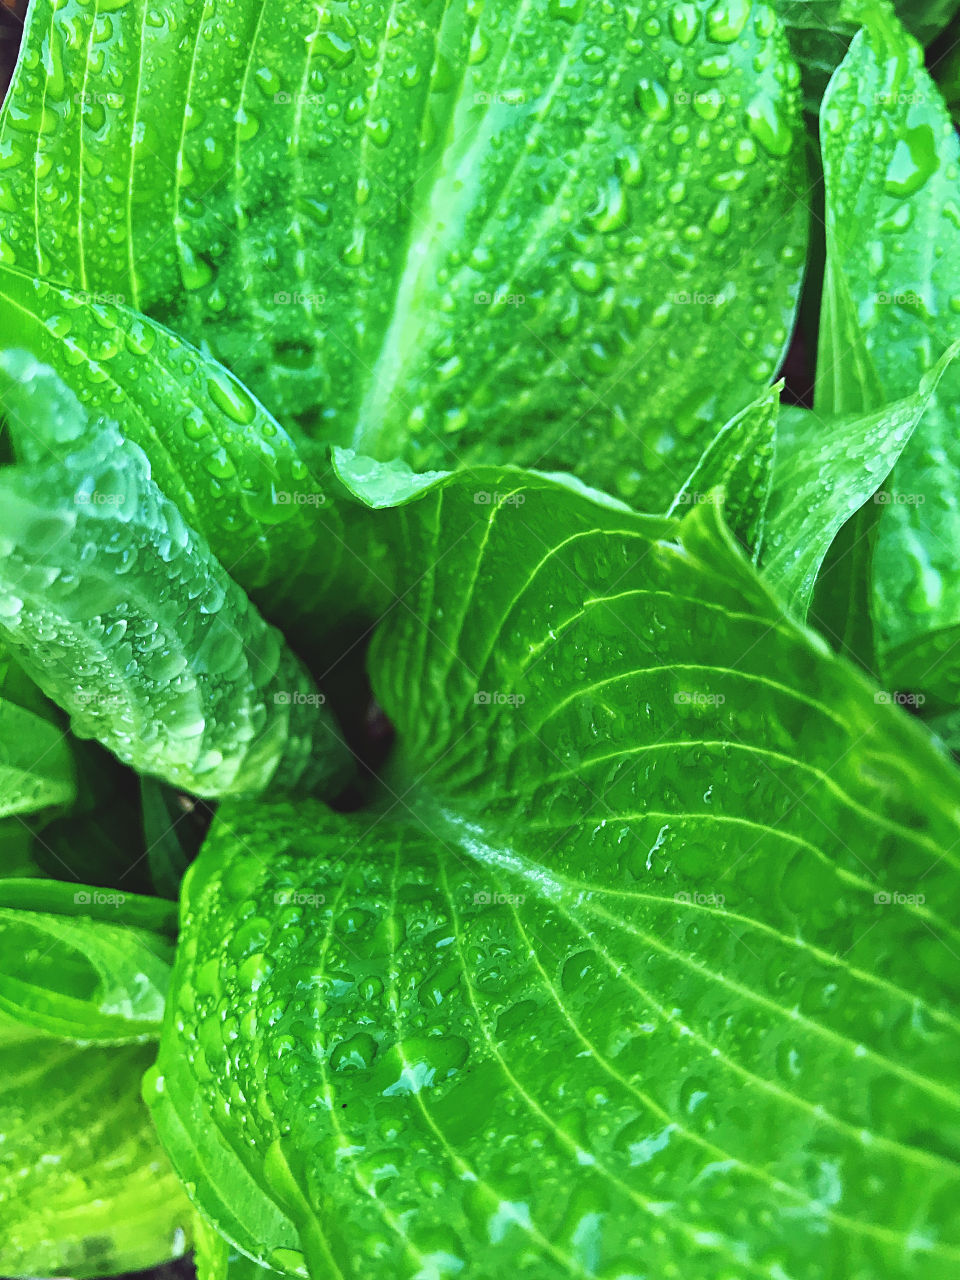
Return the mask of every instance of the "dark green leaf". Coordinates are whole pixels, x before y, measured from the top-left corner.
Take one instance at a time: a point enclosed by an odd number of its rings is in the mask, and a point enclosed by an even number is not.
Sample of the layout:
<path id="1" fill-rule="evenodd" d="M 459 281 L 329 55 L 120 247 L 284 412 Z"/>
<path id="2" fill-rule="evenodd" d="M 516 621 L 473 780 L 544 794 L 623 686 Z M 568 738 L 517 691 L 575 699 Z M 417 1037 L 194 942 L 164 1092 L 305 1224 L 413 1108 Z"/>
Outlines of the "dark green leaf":
<path id="1" fill-rule="evenodd" d="M 815 112 L 832 73 L 845 57 L 850 43 L 865 15 L 872 11 L 892 14 L 894 10 L 888 0 L 775 0 L 775 6 L 787 29 L 792 50 L 803 71 L 805 107 Z M 895 10 L 913 34 L 925 45 L 946 27 L 959 6 L 957 0 L 895 0 Z"/>
<path id="2" fill-rule="evenodd" d="M 141 783 L 142 809 L 146 855 L 155 890 L 160 896 L 177 901 L 180 883 L 188 865 L 199 849 L 201 838 L 200 829 L 190 818 L 191 802 L 182 803 L 178 793 L 151 778 L 142 778 Z"/>

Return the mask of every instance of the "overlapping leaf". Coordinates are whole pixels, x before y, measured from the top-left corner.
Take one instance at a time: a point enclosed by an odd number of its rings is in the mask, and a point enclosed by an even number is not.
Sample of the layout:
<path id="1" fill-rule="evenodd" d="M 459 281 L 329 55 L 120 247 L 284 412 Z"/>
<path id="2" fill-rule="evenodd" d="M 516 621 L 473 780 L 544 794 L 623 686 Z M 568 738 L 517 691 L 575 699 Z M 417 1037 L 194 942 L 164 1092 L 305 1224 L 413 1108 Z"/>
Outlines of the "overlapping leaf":
<path id="1" fill-rule="evenodd" d="M 155 1038 L 162 1017 L 174 946 L 162 928 L 170 924 L 168 905 L 118 892 L 40 879 L 0 881 L 0 1012 L 28 1028 L 82 1043 L 123 1044 Z"/>
<path id="2" fill-rule="evenodd" d="M 63 729 L 52 716 L 52 708 L 41 699 L 8 654 L 0 649 L 0 820 L 11 816 L 67 806 L 77 795 L 76 761 Z"/>
<path id="3" fill-rule="evenodd" d="M 75 733 L 99 739 L 123 761 L 201 794 L 254 793 L 269 784 L 337 787 L 348 773 L 347 753 L 311 677 L 274 628 L 270 627 L 151 478 L 150 467 L 140 447 L 105 425 L 88 443 L 44 467 L 7 468 L 0 475 L 0 631 L 40 686 L 69 712 Z"/>
<path id="4" fill-rule="evenodd" d="M 6 377 L 1 402 L 27 457 L 46 460 L 51 440 L 77 438 L 100 418 L 119 419 L 125 436 L 141 446 L 149 458 L 154 479 L 245 590 L 275 612 L 300 613 L 323 592 L 329 604 L 349 612 L 349 597 L 335 585 L 346 569 L 359 606 L 365 585 L 354 556 L 346 556 L 344 519 L 288 434 L 224 368 L 161 326 L 108 297 L 52 286 L 0 267 L 0 346 L 9 348 L 0 365 Z"/>
<path id="5" fill-rule="evenodd" d="M 960 335 L 960 275 L 959 145 L 940 95 L 924 69 L 921 50 L 879 10 L 870 9 L 870 27 L 857 36 L 823 103 L 821 139 L 827 186 L 827 278 L 817 374 L 818 403 L 829 412 L 877 408 L 882 401 L 914 394 L 921 378 Z M 959 455 L 955 420 L 960 404 L 960 373 L 955 366 L 946 375 L 898 464 L 878 526 L 873 561 L 872 601 L 881 663 L 890 680 L 955 703 L 960 690 L 956 643 L 960 633 L 960 581 L 955 568 L 960 526 L 956 496 Z"/>
<path id="6" fill-rule="evenodd" d="M 418 469 L 465 460 L 569 468 L 652 509 L 664 508 L 714 430 L 770 380 L 785 346 L 803 267 L 805 174 L 794 66 L 774 12 L 767 5 L 684 3 L 659 18 L 589 0 L 538 5 L 400 0 L 395 5 L 307 7 L 295 0 L 150 4 L 33 0 L 21 59 L 0 127 L 0 238 L 5 262 L 23 272 L 147 312 L 231 367 L 287 426 L 385 458 L 401 453 Z"/>
<path id="7" fill-rule="evenodd" d="M 5 1276 L 70 1276 L 81 1280 L 150 1267 L 182 1254 L 189 1247 L 190 1209 L 157 1139 L 139 1093 L 139 1078 L 154 1056 L 152 1047 L 84 1048 L 50 1038 L 20 1038 L 0 1023 L 0 1179 L 3 1231 L 0 1241 L 0 1268 Z"/>
<path id="8" fill-rule="evenodd" d="M 816 111 L 831 75 L 847 53 L 851 39 L 856 33 L 866 12 L 883 10 L 891 15 L 895 12 L 921 43 L 929 43 L 947 25 L 959 6 L 956 0 L 868 0 L 775 0 L 775 6 L 788 31 L 791 47 L 804 73 L 805 104 L 810 111 Z"/>
<path id="9" fill-rule="evenodd" d="M 819 571 L 838 532 L 872 496 L 879 507 L 887 505 L 894 495 L 882 486 L 933 399 L 941 378 L 960 349 L 956 344 L 923 380 L 916 394 L 869 412 L 830 417 L 799 408 L 786 408 L 778 418 L 776 466 L 771 480 L 772 500 L 761 564 L 766 576 L 800 617 L 805 619 Z"/>
<path id="10" fill-rule="evenodd" d="M 398 748 L 375 812 L 341 817 L 319 806 L 224 806 L 186 885 L 177 973 L 150 1098 L 166 1146 L 209 1220 L 253 1257 L 289 1272 L 364 1278 L 469 1273 L 481 1280 L 516 1270 L 530 1277 L 690 1274 L 701 1280 L 783 1274 L 795 1280 L 845 1280 L 855 1274 L 947 1280 L 960 1262 L 955 1216 L 960 1112 L 952 903 L 958 867 L 960 783 L 917 728 L 784 615 L 725 536 L 712 507 L 700 506 L 683 522 L 642 518 L 588 500 L 568 486 L 526 485 L 507 476 L 496 499 L 482 504 L 464 481 L 438 481 L 401 510 L 407 595 L 374 638 L 373 687 L 398 729 Z"/>

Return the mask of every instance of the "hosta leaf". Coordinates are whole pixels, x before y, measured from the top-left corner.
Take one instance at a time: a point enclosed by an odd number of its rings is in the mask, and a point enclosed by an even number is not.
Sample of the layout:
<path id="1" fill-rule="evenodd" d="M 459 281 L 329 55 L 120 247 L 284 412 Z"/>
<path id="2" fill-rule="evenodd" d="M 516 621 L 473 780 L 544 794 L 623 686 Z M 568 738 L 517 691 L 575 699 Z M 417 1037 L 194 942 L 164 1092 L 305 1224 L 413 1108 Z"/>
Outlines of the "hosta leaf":
<path id="1" fill-rule="evenodd" d="M 64 731 L 55 723 L 9 701 L 0 692 L 0 817 L 69 805 L 76 795 L 76 770 L 72 751 Z"/>
<path id="2" fill-rule="evenodd" d="M 831 75 L 843 59 L 865 13 L 873 11 L 895 12 L 922 44 L 929 43 L 945 27 L 959 7 L 958 0 L 895 0 L 893 7 L 888 0 L 775 0 L 775 7 L 787 29 L 792 50 L 804 73 L 805 106 L 815 112 Z"/>
<path id="3" fill-rule="evenodd" d="M 0 1032 L 0 1206 L 4 1227 L 0 1242 L 0 1270 L 6 1276 L 65 1276 L 82 1280 L 148 1267 L 181 1255 L 189 1245 L 190 1208 L 156 1139 L 139 1091 L 139 1079 L 154 1055 L 151 1047 L 81 1048 L 51 1039 L 12 1040 Z"/>
<path id="4" fill-rule="evenodd" d="M 958 141 L 936 87 L 924 69 L 921 50 L 892 21 L 876 16 L 854 41 L 824 100 L 820 128 L 826 184 L 828 274 L 856 303 L 854 329 L 839 336 L 831 309 L 824 310 L 821 358 L 834 368 L 817 371 L 818 387 L 837 376 L 852 383 L 850 395 L 862 393 L 868 408 L 877 407 L 877 387 L 865 389 L 857 364 L 843 357 L 851 345 L 868 357 L 886 400 L 914 394 L 922 376 L 960 334 L 957 300 L 960 295 L 960 207 L 957 203 Z M 889 681 L 955 701 L 960 693 L 960 670 L 955 643 L 960 633 L 960 580 L 955 571 L 955 548 L 960 542 L 960 514 L 955 500 L 960 453 L 955 426 L 960 397 L 960 369 L 955 365 L 947 373 L 897 465 L 877 531 L 873 562 L 873 606 L 881 665 Z"/>
<path id="5" fill-rule="evenodd" d="M 153 481 L 142 449 L 106 426 L 87 445 L 44 467 L 4 469 L 0 476 L 0 630 L 42 689 L 70 713 L 72 730 L 82 737 L 96 737 L 125 763 L 203 795 L 256 792 L 269 785 L 337 788 L 346 777 L 348 756 L 310 676 L 276 630 L 268 625 Z"/>
<path id="6" fill-rule="evenodd" d="M 589 501 L 568 486 L 504 485 L 504 500 L 477 505 L 470 480 L 437 483 L 400 513 L 407 608 L 393 610 L 374 638 L 370 659 L 374 690 L 399 734 L 378 807 L 339 816 L 318 805 L 225 804 L 184 884 L 181 940 L 158 1066 L 146 1089 L 166 1147 L 209 1220 L 257 1260 L 317 1277 L 645 1276 L 948 1279 L 960 1263 L 956 1218 L 960 1116 L 954 920 L 960 783 L 921 730 L 783 614 L 706 505 L 679 521 L 639 517 Z M 273 1227 L 224 1212 L 239 1165 L 284 1216 Z M 214 1132 L 231 1153 L 202 1163 L 196 1148 Z"/>
<path id="7" fill-rule="evenodd" d="M 236 1252 L 199 1213 L 194 1215 L 194 1259 L 198 1280 L 244 1280 L 248 1277 L 255 1277 L 260 1280 L 271 1274 L 243 1255 Z"/>
<path id="8" fill-rule="evenodd" d="M 155 890 L 160 896 L 174 900 L 178 897 L 180 883 L 187 867 L 199 849 L 201 839 L 198 827 L 191 819 L 189 803 L 184 805 L 176 792 L 151 778 L 143 778 L 140 785 L 146 856 Z"/>
<path id="9" fill-rule="evenodd" d="M 686 4 L 658 19 L 596 0 L 542 4 L 407 1 L 358 9 L 276 0 L 267 12 L 260 0 L 97 6 L 34 0 L 0 134 L 3 174 L 0 233 L 5 261 L 22 271 L 148 312 L 230 367 L 280 419 L 316 437 L 386 458 L 402 453 L 418 470 L 459 460 L 570 468 L 643 504 L 683 483 L 708 436 L 772 377 L 786 343 L 803 268 L 805 163 L 794 66 L 777 20 L 767 5 Z"/>
<path id="10" fill-rule="evenodd" d="M 839 530 L 872 495 L 877 505 L 886 506 L 893 496 L 887 488 L 879 491 L 934 396 L 941 377 L 960 350 L 956 343 L 932 372 L 923 377 L 920 390 L 905 399 L 870 412 L 830 418 L 813 411 L 795 407 L 782 410 L 777 427 L 777 451 L 767 535 L 761 560 L 766 577 L 798 616 L 805 619 L 819 570 Z"/>
<path id="11" fill-rule="evenodd" d="M 692 473 L 668 508 L 668 514 L 681 514 L 690 506 L 706 501 L 722 500 L 724 504 L 726 522 L 757 559 L 762 543 L 773 475 L 780 388 L 774 387 L 728 422 L 707 447 Z M 716 488 L 723 489 L 721 494 L 713 493 Z"/>
<path id="12" fill-rule="evenodd" d="M 111 300 L 42 283 L 0 267 L 0 349 L 0 369 L 5 376 L 0 404 L 16 430 L 20 450 L 33 460 L 46 460 L 51 446 L 80 437 L 97 418 L 119 419 L 125 436 L 141 446 L 149 458 L 154 480 L 244 588 L 273 609 L 303 607 L 304 595 L 337 597 L 332 586 L 345 558 L 344 521 L 288 434 L 224 368 L 161 326 Z M 351 577 L 359 579 L 351 557 Z"/>
<path id="13" fill-rule="evenodd" d="M 130 928 L 173 940 L 177 933 L 176 908 L 170 902 L 148 895 L 101 892 L 97 886 L 61 883 L 51 878 L 21 882 L 7 881 L 0 888 L 0 901 L 6 909 L 33 910 L 65 918 L 74 918 Z"/>
<path id="14" fill-rule="evenodd" d="M 164 934 L 137 922 L 145 918 L 165 922 L 164 909 L 147 898 L 139 911 L 132 903 L 132 895 L 52 881 L 31 879 L 0 881 L 0 1011 L 25 1026 L 63 1038 L 92 1043 L 117 1044 L 153 1039 L 158 1032 L 173 956 L 173 944 Z M 82 914 L 92 908 L 97 915 Z"/>
<path id="15" fill-rule="evenodd" d="M 16 817 L 0 820 L 0 879 L 34 877 L 41 873 L 32 855 L 33 833 L 28 825 Z"/>
<path id="16" fill-rule="evenodd" d="M 53 708 L 6 650 L 0 646 L 0 821 L 13 815 L 42 813 L 42 821 L 48 821 L 59 807 L 68 806 L 77 796 L 77 772 L 74 754 Z"/>

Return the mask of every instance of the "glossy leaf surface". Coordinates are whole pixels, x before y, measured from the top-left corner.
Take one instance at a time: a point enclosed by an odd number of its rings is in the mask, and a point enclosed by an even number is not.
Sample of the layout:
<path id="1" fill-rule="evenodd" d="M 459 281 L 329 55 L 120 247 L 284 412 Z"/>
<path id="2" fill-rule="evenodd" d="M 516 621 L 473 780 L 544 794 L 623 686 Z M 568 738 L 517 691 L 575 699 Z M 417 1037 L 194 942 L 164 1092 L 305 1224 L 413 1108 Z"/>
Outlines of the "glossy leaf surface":
<path id="1" fill-rule="evenodd" d="M 468 1264 L 475 1277 L 682 1274 L 840 1280 L 855 1274 L 947 1279 L 960 1259 L 953 1212 L 960 1141 L 952 915 L 960 784 L 917 727 L 784 615 L 705 506 L 680 524 L 602 508 L 566 486 L 512 486 L 478 509 L 468 485 L 443 481 L 402 509 L 410 595 L 378 631 L 370 657 L 375 691 L 399 732 L 378 810 L 339 816 L 319 806 L 225 806 L 185 884 L 182 941 L 158 1068 L 146 1088 L 166 1147 L 208 1218 L 248 1253 L 292 1273 L 354 1277 L 452 1275 Z M 230 1191 L 247 1179 L 249 1212 L 238 1222 Z"/>

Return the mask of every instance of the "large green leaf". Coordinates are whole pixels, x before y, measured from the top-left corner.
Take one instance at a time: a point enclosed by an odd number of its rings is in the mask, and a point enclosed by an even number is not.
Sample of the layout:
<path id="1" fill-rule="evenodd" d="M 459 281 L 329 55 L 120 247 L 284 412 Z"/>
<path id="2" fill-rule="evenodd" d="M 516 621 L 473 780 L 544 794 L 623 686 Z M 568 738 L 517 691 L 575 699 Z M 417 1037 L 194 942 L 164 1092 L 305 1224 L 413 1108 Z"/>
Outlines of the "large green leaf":
<path id="1" fill-rule="evenodd" d="M 886 506 L 894 495 L 882 486 L 934 396 L 941 377 L 960 350 L 956 343 L 932 372 L 924 376 L 917 393 L 870 412 L 833 417 L 791 406 L 782 411 L 778 420 L 776 459 L 771 485 L 771 505 L 761 563 L 767 577 L 798 616 L 805 619 L 820 568 L 839 530 L 872 497 L 878 506 Z"/>
<path id="2" fill-rule="evenodd" d="M 861 400 L 851 407 L 876 408 L 879 395 L 891 400 L 914 394 L 922 376 L 960 334 L 960 205 L 957 198 L 960 146 L 939 93 L 923 67 L 922 51 L 894 22 L 871 10 L 870 26 L 856 37 L 825 98 L 821 118 L 821 140 L 827 188 L 827 271 L 837 293 L 855 301 L 841 327 L 834 307 L 824 309 L 818 387 L 838 383 L 842 396 Z M 955 572 L 956 548 L 960 543 L 960 513 L 956 501 L 960 455 L 956 426 L 960 402 L 960 367 L 949 369 L 896 467 L 887 504 L 878 523 L 873 561 L 873 606 L 881 665 L 889 681 L 955 701 L 960 694 L 957 640 L 960 636 L 960 578 Z M 877 380 L 864 376 L 863 360 L 870 364 Z"/>
<path id="3" fill-rule="evenodd" d="M 312 678 L 275 629 L 269 626 L 154 482 L 143 450 L 107 424 L 83 446 L 44 466 L 3 469 L 0 479 L 0 631 L 40 687 L 70 713 L 72 730 L 82 737 L 96 737 L 127 764 L 203 795 L 254 793 L 269 785 L 336 788 L 346 778 L 349 757 Z"/>
<path id="4" fill-rule="evenodd" d="M 803 269 L 805 160 L 793 62 L 776 18 L 767 5 L 683 3 L 658 16 L 600 1 L 399 0 L 394 4 L 309 6 L 299 0 L 199 2 L 34 0 L 0 132 L 0 240 L 4 262 L 26 273 L 148 312 L 229 366 L 286 425 L 385 458 L 402 452 L 415 467 L 496 460 L 570 469 L 659 510 L 698 458 L 702 440 L 770 380 L 785 347 Z"/>
<path id="5" fill-rule="evenodd" d="M 52 1039 L 18 1039 L 0 1027 L 0 1203 L 3 1207 L 3 1231 L 0 1237 L 0 1270 L 6 1277 L 63 1276 L 84 1280 L 152 1266 L 182 1254 L 189 1246 L 190 1208 L 160 1147 L 140 1096 L 139 1079 L 154 1055 L 151 1047 L 81 1048 Z"/>
<path id="6" fill-rule="evenodd" d="M 157 1037 L 173 956 L 173 942 L 154 926 L 166 922 L 166 904 L 152 906 L 153 900 L 135 901 L 131 895 L 85 885 L 33 879 L 0 881 L 0 1012 L 28 1027 L 77 1042 L 112 1044 L 138 1042 Z"/>
<path id="7" fill-rule="evenodd" d="M 224 805 L 184 886 L 181 942 L 158 1066 L 147 1088 L 164 1143 L 207 1218 L 254 1258 L 319 1278 L 645 1276 L 948 1279 L 960 1264 L 956 1206 L 960 1150 L 955 895 L 960 782 L 920 729 L 782 612 L 705 504 L 681 522 L 632 515 L 565 486 L 504 474 L 498 500 L 477 504 L 471 481 L 437 479 L 397 513 L 407 594 L 376 634 L 370 656 L 374 689 L 399 734 L 378 807 L 344 816 L 318 805 Z M 230 1191 L 247 1177 L 249 1214 L 238 1222 Z"/>

